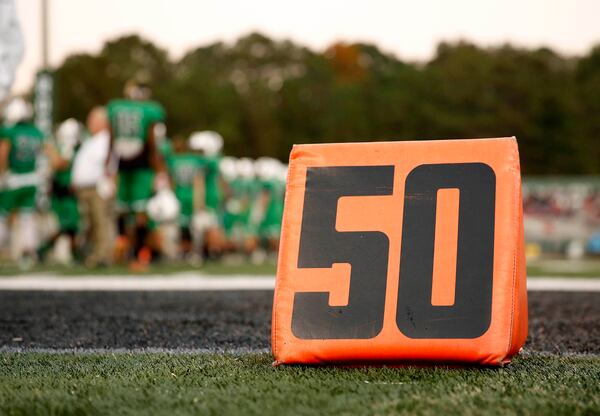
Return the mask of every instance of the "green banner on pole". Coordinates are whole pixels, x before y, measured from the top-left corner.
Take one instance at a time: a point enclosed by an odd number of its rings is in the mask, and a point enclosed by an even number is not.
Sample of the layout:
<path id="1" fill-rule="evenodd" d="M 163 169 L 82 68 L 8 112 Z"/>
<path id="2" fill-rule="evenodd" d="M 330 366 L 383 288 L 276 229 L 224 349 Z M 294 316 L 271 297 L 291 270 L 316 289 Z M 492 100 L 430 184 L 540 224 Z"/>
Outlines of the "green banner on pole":
<path id="1" fill-rule="evenodd" d="M 34 101 L 35 123 L 38 128 L 47 136 L 51 134 L 53 123 L 53 104 L 54 82 L 53 75 L 48 71 L 44 70 L 38 72 L 36 76 L 34 95 Z"/>

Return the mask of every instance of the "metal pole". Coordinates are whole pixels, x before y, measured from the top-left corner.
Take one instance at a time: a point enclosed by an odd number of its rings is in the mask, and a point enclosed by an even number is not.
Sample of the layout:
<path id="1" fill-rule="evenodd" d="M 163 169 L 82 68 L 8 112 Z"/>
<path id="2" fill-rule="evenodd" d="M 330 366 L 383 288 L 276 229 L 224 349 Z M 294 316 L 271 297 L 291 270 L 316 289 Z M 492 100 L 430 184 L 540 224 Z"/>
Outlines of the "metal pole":
<path id="1" fill-rule="evenodd" d="M 48 33 L 48 0 L 41 0 L 41 20 L 42 52 L 42 69 L 46 69 L 49 67 L 48 56 L 49 52 L 48 48 L 49 44 Z"/>

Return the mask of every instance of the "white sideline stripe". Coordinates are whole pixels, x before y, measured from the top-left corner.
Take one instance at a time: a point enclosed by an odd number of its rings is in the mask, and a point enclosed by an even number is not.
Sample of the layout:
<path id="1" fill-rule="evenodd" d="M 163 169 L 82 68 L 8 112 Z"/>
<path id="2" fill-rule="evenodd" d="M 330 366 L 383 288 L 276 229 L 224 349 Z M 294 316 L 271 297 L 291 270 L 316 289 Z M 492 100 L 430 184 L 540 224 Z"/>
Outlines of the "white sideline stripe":
<path id="1" fill-rule="evenodd" d="M 600 278 L 574 278 L 564 277 L 566 278 L 558 277 L 536 277 L 527 279 L 527 287 L 528 291 L 546 291 L 581 292 L 600 292 Z"/>
<path id="2" fill-rule="evenodd" d="M 257 290 L 274 290 L 275 280 L 273 276 L 260 276 L 232 275 L 224 277 L 208 277 L 193 273 L 181 273 L 168 276 L 156 276 L 134 277 L 125 275 L 97 276 L 88 276 L 66 277 L 40 274 L 14 278 L 0 279 L 0 290 L 15 290 L 70 291 L 198 291 Z"/>
<path id="3" fill-rule="evenodd" d="M 165 276 L 155 276 L 133 277 L 129 275 L 117 275 L 105 276 L 83 275 L 72 277 L 57 276 L 50 274 L 35 274 L 11 278 L 0 278 L 0 290 L 9 290 L 76 291 L 193 291 L 262 290 L 273 290 L 275 285 L 275 276 L 252 276 L 246 275 L 210 276 L 192 272 L 186 272 Z M 541 277 L 535 277 L 527 279 L 527 287 L 529 291 L 600 292 L 600 278 Z"/>

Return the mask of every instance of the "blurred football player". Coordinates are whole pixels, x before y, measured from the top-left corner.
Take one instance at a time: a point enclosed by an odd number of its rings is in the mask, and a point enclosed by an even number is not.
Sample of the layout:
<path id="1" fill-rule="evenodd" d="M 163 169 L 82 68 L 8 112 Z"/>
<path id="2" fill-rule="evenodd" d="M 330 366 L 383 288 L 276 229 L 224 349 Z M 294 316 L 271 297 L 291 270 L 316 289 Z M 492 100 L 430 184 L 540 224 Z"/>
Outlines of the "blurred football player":
<path id="1" fill-rule="evenodd" d="M 220 225 L 222 204 L 222 181 L 219 168 L 223 143 L 223 139 L 221 135 L 212 131 L 205 131 L 195 133 L 190 136 L 189 143 L 190 149 L 195 152 L 198 162 L 202 169 L 204 177 L 204 209 L 195 214 L 192 224 L 193 229 L 200 233 L 203 237 L 206 254 L 211 258 L 215 258 L 220 256 L 225 248 L 225 237 Z"/>
<path id="2" fill-rule="evenodd" d="M 241 208 L 239 199 L 233 188 L 238 178 L 237 165 L 236 167 L 237 159 L 230 156 L 226 156 L 221 159 L 219 166 L 220 174 L 225 185 L 225 189 L 223 193 L 223 208 L 222 219 L 223 229 L 226 239 L 226 243 L 225 250 L 230 251 L 236 251 L 239 241 L 236 228 L 239 221 Z"/>
<path id="3" fill-rule="evenodd" d="M 192 226 L 192 220 L 195 213 L 199 213 L 205 210 L 205 185 L 203 168 L 197 155 L 190 151 L 186 139 L 181 136 L 176 136 L 173 140 L 173 151 L 169 158 L 168 166 L 173 188 L 180 205 L 180 210 L 178 224 L 182 252 L 191 263 L 198 264 L 202 261 L 202 230 L 195 231 Z"/>
<path id="4" fill-rule="evenodd" d="M 173 220 L 164 221 L 158 221 L 156 230 L 159 232 L 153 233 L 155 242 L 158 244 L 158 248 L 165 259 L 174 260 L 178 258 L 180 254 L 179 239 L 180 231 L 179 233 L 178 218 L 173 218 Z M 167 136 L 167 131 L 165 123 L 158 123 L 154 126 L 155 136 L 158 145 L 158 149 L 168 170 L 173 152 L 173 143 Z M 161 204 L 167 200 L 164 193 L 157 201 L 161 201 Z M 170 197 L 175 198 L 174 193 L 170 190 Z M 157 222 L 151 215 L 151 221 Z"/>
<path id="5" fill-rule="evenodd" d="M 0 208 L 6 216 L 11 216 L 13 225 L 18 224 L 18 227 L 12 227 L 12 237 L 19 236 L 21 252 L 19 259 L 20 266 L 27 269 L 35 262 L 38 239 L 35 215 L 37 187 L 40 181 L 36 169 L 37 161 L 43 148 L 44 136 L 42 132 L 31 123 L 32 112 L 31 105 L 21 98 L 15 98 L 9 102 L 4 113 L 5 124 L 0 128 L 0 188 L 2 193 L 0 196 L 1 204 Z"/>
<path id="6" fill-rule="evenodd" d="M 131 264 L 132 268 L 144 269 L 150 259 L 149 250 L 146 245 L 149 233 L 155 224 L 150 221 L 146 212 L 146 206 L 154 192 L 168 186 L 168 178 L 164 161 L 159 149 L 155 126 L 164 121 L 165 113 L 161 105 L 151 99 L 151 90 L 145 81 L 138 77 L 125 85 L 125 99 L 112 100 L 107 107 L 111 132 L 111 146 L 119 160 L 117 197 L 125 216 L 126 234 L 132 243 L 136 260 Z"/>
<path id="7" fill-rule="evenodd" d="M 228 192 L 225 204 L 223 218 L 224 229 L 229 242 L 229 250 L 241 251 L 246 254 L 251 254 L 257 247 L 258 240 L 256 230 L 250 223 L 250 212 L 258 191 L 255 180 L 253 161 L 248 158 L 232 159 L 232 167 L 227 167 L 226 158 L 221 161 L 221 172 L 228 185 Z"/>
<path id="8" fill-rule="evenodd" d="M 171 187 L 163 187 L 157 191 L 155 195 L 148 201 L 147 210 L 149 217 L 156 225 L 158 232 L 152 234 L 151 248 L 158 252 L 167 259 L 175 260 L 178 256 L 178 230 L 177 221 L 179 217 L 180 208 L 180 204 Z"/>
<path id="9" fill-rule="evenodd" d="M 283 211 L 285 184 L 285 177 L 287 174 L 287 167 L 277 160 L 270 158 L 264 157 L 258 159 L 255 164 L 259 185 L 261 190 L 256 202 L 253 214 L 255 222 L 258 224 L 258 233 L 262 241 L 270 252 L 276 253 L 278 249 Z"/>
<path id="10" fill-rule="evenodd" d="M 59 238 L 64 235 L 68 237 L 70 246 L 70 255 L 76 255 L 76 237 L 79 230 L 80 218 L 77 199 L 71 184 L 72 166 L 75 155 L 82 141 L 83 127 L 77 120 L 72 118 L 66 120 L 59 125 L 55 135 L 55 143 L 49 143 L 45 146 L 46 154 L 49 160 L 51 168 L 54 172 L 51 190 L 51 207 L 58 221 L 58 231 L 48 239 L 38 251 L 40 258 L 44 258 L 49 249 L 53 247 Z"/>

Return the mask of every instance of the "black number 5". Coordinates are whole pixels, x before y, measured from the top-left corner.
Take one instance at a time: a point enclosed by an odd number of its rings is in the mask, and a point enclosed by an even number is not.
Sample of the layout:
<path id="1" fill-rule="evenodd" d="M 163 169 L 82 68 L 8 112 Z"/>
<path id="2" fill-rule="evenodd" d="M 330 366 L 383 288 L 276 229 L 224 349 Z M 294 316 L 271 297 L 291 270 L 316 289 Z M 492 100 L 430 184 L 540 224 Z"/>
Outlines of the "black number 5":
<path id="1" fill-rule="evenodd" d="M 374 231 L 338 232 L 335 229 L 338 198 L 345 196 L 392 195 L 394 166 L 357 166 L 353 167 L 332 167 L 308 168 L 306 182 L 298 264 L 298 268 L 329 268 L 335 263 L 352 263 L 348 306 L 336 307 L 328 306 L 328 292 L 299 292 L 295 294 L 292 318 L 292 330 L 295 336 L 304 339 L 363 339 L 375 337 L 382 330 L 385 304 L 389 242 L 386 234 Z"/>

